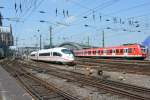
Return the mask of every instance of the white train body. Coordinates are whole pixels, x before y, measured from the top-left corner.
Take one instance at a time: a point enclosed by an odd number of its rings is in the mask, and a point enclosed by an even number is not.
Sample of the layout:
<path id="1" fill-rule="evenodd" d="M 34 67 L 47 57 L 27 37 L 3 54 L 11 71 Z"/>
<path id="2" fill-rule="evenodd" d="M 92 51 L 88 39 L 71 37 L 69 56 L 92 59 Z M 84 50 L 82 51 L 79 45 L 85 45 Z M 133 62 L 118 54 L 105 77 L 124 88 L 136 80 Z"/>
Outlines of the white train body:
<path id="1" fill-rule="evenodd" d="M 69 63 L 73 63 L 75 59 L 74 60 L 74 55 L 73 54 L 69 49 L 61 47 L 57 47 L 59 48 L 45 49 L 41 50 L 32 52 L 30 55 L 30 59 L 33 60 L 41 61 L 54 62 Z"/>

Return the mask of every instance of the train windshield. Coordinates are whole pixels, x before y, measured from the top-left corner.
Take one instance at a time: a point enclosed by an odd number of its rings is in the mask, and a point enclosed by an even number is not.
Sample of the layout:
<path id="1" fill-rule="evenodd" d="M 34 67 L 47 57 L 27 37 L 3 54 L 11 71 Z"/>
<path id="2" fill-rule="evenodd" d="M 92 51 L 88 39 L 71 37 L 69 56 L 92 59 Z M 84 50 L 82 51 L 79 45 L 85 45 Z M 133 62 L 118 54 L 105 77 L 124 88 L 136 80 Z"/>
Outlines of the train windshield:
<path id="1" fill-rule="evenodd" d="M 147 53 L 146 48 L 141 48 L 142 53 L 146 53 L 146 51 Z"/>
<path id="2" fill-rule="evenodd" d="M 140 46 L 142 53 L 146 53 L 147 52 L 147 48 L 145 46 L 141 45 Z"/>
<path id="3" fill-rule="evenodd" d="M 72 52 L 70 50 L 66 49 L 62 49 L 61 51 L 66 54 L 72 54 Z"/>

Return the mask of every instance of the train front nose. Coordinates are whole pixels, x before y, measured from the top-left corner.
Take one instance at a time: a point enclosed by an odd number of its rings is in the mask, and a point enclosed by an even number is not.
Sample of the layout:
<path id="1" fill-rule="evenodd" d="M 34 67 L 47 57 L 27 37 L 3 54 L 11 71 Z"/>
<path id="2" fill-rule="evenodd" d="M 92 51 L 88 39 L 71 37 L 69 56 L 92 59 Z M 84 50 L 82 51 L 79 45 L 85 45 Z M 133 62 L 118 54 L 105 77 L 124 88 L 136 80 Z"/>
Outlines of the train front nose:
<path id="1" fill-rule="evenodd" d="M 69 54 L 68 57 L 70 60 L 74 61 L 75 59 L 73 55 L 71 54 Z"/>

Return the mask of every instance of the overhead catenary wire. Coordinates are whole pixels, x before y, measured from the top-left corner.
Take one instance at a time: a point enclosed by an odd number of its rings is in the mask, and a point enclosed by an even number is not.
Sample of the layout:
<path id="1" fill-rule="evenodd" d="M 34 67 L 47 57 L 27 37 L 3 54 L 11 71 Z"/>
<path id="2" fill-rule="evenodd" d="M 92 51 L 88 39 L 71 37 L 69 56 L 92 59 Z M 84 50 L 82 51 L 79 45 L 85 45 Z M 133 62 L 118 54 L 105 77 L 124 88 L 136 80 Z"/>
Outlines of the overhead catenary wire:
<path id="1" fill-rule="evenodd" d="M 132 7 L 124 8 L 126 9 L 121 9 L 117 11 L 107 14 L 104 15 L 108 16 L 107 15 L 109 16 L 110 15 L 123 13 L 127 11 L 129 12 L 130 11 L 134 9 L 136 9 L 142 7 L 149 6 L 150 4 L 150 2 L 144 2 L 146 3 L 139 4 Z"/>
<path id="2" fill-rule="evenodd" d="M 31 11 L 26 17 L 25 16 L 23 21 L 25 21 L 31 16 L 34 11 L 40 7 L 40 5 L 45 1 L 43 0 L 38 1 L 40 2 L 35 2 L 37 3 Z"/>
<path id="3" fill-rule="evenodd" d="M 103 9 L 110 6 L 115 3 L 119 1 L 120 0 L 109 0 L 105 1 L 101 3 L 97 6 L 93 8 L 90 8 L 85 12 L 81 14 L 75 16 L 78 17 L 80 17 L 81 20 L 83 18 L 83 14 L 84 15 L 88 16 L 94 13 L 92 12 L 95 11 L 95 12 L 99 9 Z M 83 21 L 78 21 L 80 20 L 76 21 L 69 25 L 68 27 L 73 25 L 77 25 L 81 23 Z M 76 4 L 77 4 L 77 3 L 76 2 Z M 82 16 L 82 17 L 81 18 L 81 16 Z"/>

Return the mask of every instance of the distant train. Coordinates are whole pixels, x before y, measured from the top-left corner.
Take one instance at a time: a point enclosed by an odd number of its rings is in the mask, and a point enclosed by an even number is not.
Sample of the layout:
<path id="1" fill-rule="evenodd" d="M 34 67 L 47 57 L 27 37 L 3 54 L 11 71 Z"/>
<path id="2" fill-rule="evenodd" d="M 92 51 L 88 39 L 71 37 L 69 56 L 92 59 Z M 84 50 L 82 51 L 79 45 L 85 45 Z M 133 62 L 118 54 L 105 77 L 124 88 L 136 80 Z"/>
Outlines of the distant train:
<path id="1" fill-rule="evenodd" d="M 53 62 L 67 64 L 74 64 L 74 59 L 75 59 L 72 51 L 66 48 L 60 47 L 56 48 L 48 49 L 45 49 L 37 51 L 31 52 L 30 57 L 31 60 L 42 61 Z"/>
<path id="2" fill-rule="evenodd" d="M 146 58 L 147 57 L 148 49 L 146 47 L 139 44 L 129 44 L 125 45 L 112 47 L 100 48 L 92 48 L 88 49 L 76 50 L 74 52 L 75 56 L 80 57 L 89 57 L 104 58 L 121 58 L 125 59 L 123 58 L 130 59 L 138 59 L 142 60 Z"/>

